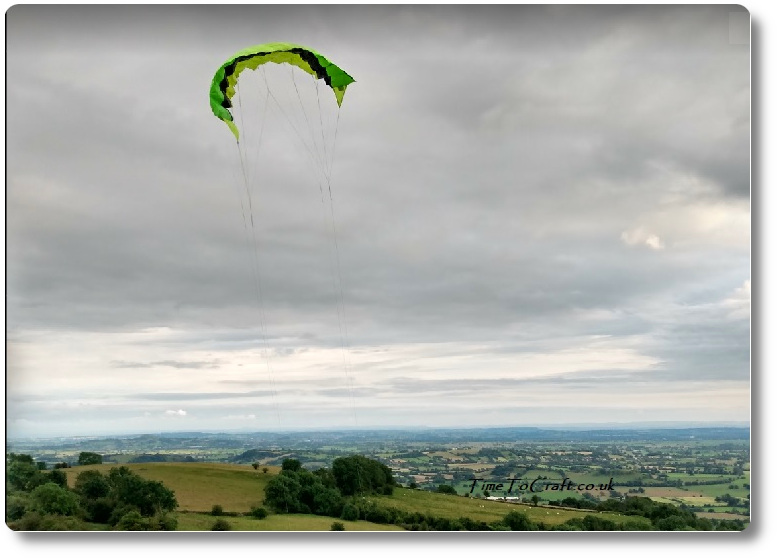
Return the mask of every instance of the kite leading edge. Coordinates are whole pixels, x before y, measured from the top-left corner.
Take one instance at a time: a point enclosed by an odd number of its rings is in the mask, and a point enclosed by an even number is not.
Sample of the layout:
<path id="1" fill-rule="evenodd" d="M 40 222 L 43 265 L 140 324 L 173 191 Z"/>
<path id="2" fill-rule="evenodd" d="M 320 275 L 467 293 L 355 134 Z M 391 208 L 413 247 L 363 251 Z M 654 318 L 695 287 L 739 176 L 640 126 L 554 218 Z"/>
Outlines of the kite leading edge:
<path id="1" fill-rule="evenodd" d="M 210 90 L 210 102 L 213 113 L 228 125 L 237 140 L 240 134 L 229 109 L 233 106 L 231 100 L 235 92 L 235 86 L 242 71 L 246 69 L 254 70 L 260 65 L 270 62 L 279 64 L 286 63 L 293 65 L 312 75 L 317 79 L 322 79 L 333 90 L 338 106 L 340 106 L 347 86 L 355 81 L 352 77 L 321 54 L 309 48 L 291 43 L 267 43 L 246 48 L 236 53 L 223 63 L 214 76 Z"/>

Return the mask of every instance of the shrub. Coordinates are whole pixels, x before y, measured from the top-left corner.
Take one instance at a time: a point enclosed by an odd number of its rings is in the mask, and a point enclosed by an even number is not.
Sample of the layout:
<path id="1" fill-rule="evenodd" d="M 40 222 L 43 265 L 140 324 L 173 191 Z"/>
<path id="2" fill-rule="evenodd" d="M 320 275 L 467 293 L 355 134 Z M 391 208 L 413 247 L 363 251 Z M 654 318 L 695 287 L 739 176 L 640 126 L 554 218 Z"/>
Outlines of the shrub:
<path id="1" fill-rule="evenodd" d="M 223 516 L 224 514 L 223 508 L 222 506 L 218 504 L 214 504 L 212 507 L 211 514 L 213 516 Z"/>
<path id="2" fill-rule="evenodd" d="M 253 506 L 249 513 L 251 517 L 258 519 L 265 519 L 268 515 L 268 511 L 263 507 L 257 506 Z"/>
<path id="3" fill-rule="evenodd" d="M 102 463 L 102 456 L 96 453 L 92 452 L 80 452 L 78 459 L 78 465 L 93 465 Z"/>
<path id="4" fill-rule="evenodd" d="M 223 519 L 217 519 L 211 527 L 211 531 L 231 531 L 231 524 Z"/>
<path id="5" fill-rule="evenodd" d="M 178 524 L 178 520 L 173 514 L 163 513 L 150 518 L 150 530 L 163 531 L 176 531 Z"/>
<path id="6" fill-rule="evenodd" d="M 513 510 L 511 511 L 503 518 L 502 523 L 513 531 L 528 531 L 537 530 L 537 526 L 529 519 L 526 513 Z"/>
<path id="7" fill-rule="evenodd" d="M 109 523 L 116 503 L 107 497 L 101 497 L 93 500 L 87 500 L 85 504 L 88 518 L 92 521 L 98 523 Z"/>
<path id="8" fill-rule="evenodd" d="M 358 519 L 359 513 L 357 507 L 351 503 L 347 503 L 343 508 L 341 516 L 342 519 L 350 521 L 354 521 Z"/>
<path id="9" fill-rule="evenodd" d="M 132 510 L 123 515 L 115 526 L 115 530 L 128 531 L 145 531 L 149 530 L 149 521 L 141 516 L 140 512 L 136 510 Z"/>
<path id="10" fill-rule="evenodd" d="M 345 525 L 341 522 L 333 522 L 330 527 L 330 531 L 345 531 Z"/>
<path id="11" fill-rule="evenodd" d="M 24 516 L 30 505 L 29 499 L 26 494 L 20 493 L 8 496 L 6 500 L 6 521 L 15 521 L 20 519 Z"/>
<path id="12" fill-rule="evenodd" d="M 8 525 L 13 531 L 66 531 L 85 530 L 86 528 L 83 522 L 74 517 L 66 517 L 59 515 L 51 515 L 41 514 L 37 512 L 28 512 L 19 520 Z"/>
<path id="13" fill-rule="evenodd" d="M 69 516 L 75 514 L 79 508 L 78 499 L 76 495 L 68 490 L 54 483 L 47 483 L 35 488 L 31 493 L 32 507 L 36 510 L 44 514 L 53 514 Z"/>
<path id="14" fill-rule="evenodd" d="M 127 514 L 132 511 L 136 511 L 140 513 L 139 509 L 133 505 L 122 504 L 117 506 L 113 509 L 107 523 L 113 526 L 117 525 L 122 518 Z"/>
<path id="15" fill-rule="evenodd" d="M 63 488 L 67 488 L 67 478 L 65 473 L 60 469 L 53 469 L 48 475 L 48 481 L 54 483 Z"/>

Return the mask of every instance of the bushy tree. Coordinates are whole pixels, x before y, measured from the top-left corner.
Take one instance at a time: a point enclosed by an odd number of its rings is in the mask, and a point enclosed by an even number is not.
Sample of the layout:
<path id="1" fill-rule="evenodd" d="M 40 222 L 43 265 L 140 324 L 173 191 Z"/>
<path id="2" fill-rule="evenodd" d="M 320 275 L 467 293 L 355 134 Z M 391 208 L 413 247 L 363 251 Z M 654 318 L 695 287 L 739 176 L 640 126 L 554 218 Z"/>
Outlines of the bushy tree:
<path id="1" fill-rule="evenodd" d="M 251 516 L 257 519 L 264 519 L 268 516 L 268 512 L 265 507 L 256 506 L 252 506 L 252 507 L 249 513 Z"/>
<path id="2" fill-rule="evenodd" d="M 94 465 L 102 463 L 102 456 L 96 453 L 92 452 L 80 452 L 78 459 L 78 465 Z"/>
<path id="3" fill-rule="evenodd" d="M 111 488 L 107 478 L 101 472 L 94 470 L 89 470 L 80 472 L 76 478 L 74 487 L 75 491 L 83 497 L 90 500 L 102 497 L 107 496 Z"/>
<path id="4" fill-rule="evenodd" d="M 54 469 L 49 473 L 47 474 L 48 480 L 64 488 L 67 488 L 67 477 L 65 473 L 60 469 Z"/>
<path id="5" fill-rule="evenodd" d="M 217 519 L 211 527 L 211 531 L 229 531 L 232 529 L 231 524 L 227 521 L 223 519 Z"/>
<path id="6" fill-rule="evenodd" d="M 281 474 L 271 479 L 268 483 L 265 490 L 265 503 L 277 512 L 286 513 L 295 513 L 300 510 L 301 504 L 299 499 L 301 487 L 299 482 L 294 475 L 287 475 Z"/>
<path id="7" fill-rule="evenodd" d="M 147 517 L 162 512 L 174 510 L 177 506 L 177 501 L 172 490 L 168 489 L 159 481 L 146 480 L 134 473 L 127 467 L 122 466 L 118 468 L 112 468 L 108 476 L 108 481 L 111 486 L 111 493 L 117 501 L 137 507 L 141 514 Z"/>
<path id="8" fill-rule="evenodd" d="M 151 524 L 152 530 L 165 531 L 173 531 L 177 530 L 178 524 L 177 518 L 172 514 L 166 513 L 162 513 L 151 518 Z"/>
<path id="9" fill-rule="evenodd" d="M 11 494 L 6 497 L 6 521 L 9 522 L 21 519 L 30 508 L 31 504 L 29 495 L 26 493 L 19 492 L 17 493 Z"/>
<path id="10" fill-rule="evenodd" d="M 29 492 L 38 486 L 45 484 L 48 480 L 47 476 L 34 465 L 31 456 L 10 454 L 15 457 L 8 460 L 6 471 L 6 479 L 12 488 L 17 490 Z"/>
<path id="11" fill-rule="evenodd" d="M 145 518 L 160 516 L 177 508 L 177 503 L 173 491 L 165 487 L 161 482 L 144 479 L 125 466 L 112 468 L 107 476 L 98 471 L 92 470 L 82 471 L 76 479 L 74 490 L 80 497 L 88 518 L 93 521 L 117 526 L 126 515 L 133 511 Z M 135 525 L 131 521 L 135 514 L 125 521 L 125 525 Z"/>
<path id="12" fill-rule="evenodd" d="M 613 531 L 618 530 L 618 528 L 614 521 L 597 516 L 587 515 L 583 519 L 583 528 L 587 531 Z"/>
<path id="13" fill-rule="evenodd" d="M 300 471 L 302 466 L 300 461 L 296 459 L 291 458 L 283 459 L 282 466 L 282 471 L 290 471 L 295 472 Z"/>
<path id="14" fill-rule="evenodd" d="M 513 531 L 536 531 L 539 527 L 529 519 L 526 513 L 515 510 L 511 511 L 503 518 L 502 523 Z"/>
<path id="15" fill-rule="evenodd" d="M 355 455 L 348 457 L 335 459 L 332 466 L 332 472 L 338 488 L 343 496 L 350 496 L 358 494 L 391 494 L 395 485 L 391 470 L 380 462 L 360 456 Z"/>
<path id="16" fill-rule="evenodd" d="M 27 454 L 17 454 L 12 452 L 7 455 L 7 464 L 14 463 L 14 462 L 32 464 L 35 462 L 32 456 Z"/>
<path id="17" fill-rule="evenodd" d="M 313 511 L 318 515 L 323 515 L 333 517 L 340 517 L 344 506 L 343 498 L 337 489 L 322 486 L 314 495 L 313 502 Z"/>
<path id="18" fill-rule="evenodd" d="M 139 511 L 135 510 L 131 510 L 122 516 L 115 526 L 115 530 L 128 531 L 145 531 L 149 530 L 149 525 L 148 520 L 141 515 Z"/>
<path id="19" fill-rule="evenodd" d="M 80 519 L 72 516 L 52 515 L 42 514 L 36 511 L 27 512 L 20 520 L 8 524 L 10 528 L 16 531 L 66 531 L 85 530 L 86 526 Z"/>
<path id="20" fill-rule="evenodd" d="M 43 514 L 47 514 L 69 516 L 75 515 L 79 508 L 79 504 L 77 496 L 72 492 L 54 483 L 47 483 L 35 488 L 31 493 L 31 509 L 39 512 Z"/>
<path id="21" fill-rule="evenodd" d="M 345 520 L 352 521 L 356 521 L 359 517 L 359 511 L 357 507 L 352 503 L 346 503 L 343 507 L 341 514 L 341 518 Z"/>
<path id="22" fill-rule="evenodd" d="M 334 484 L 334 478 L 330 475 L 310 472 L 303 469 L 296 470 L 286 469 L 279 475 L 271 479 L 265 488 L 265 504 L 278 513 L 311 513 L 336 517 L 340 516 L 344 503 L 342 495 L 335 486 L 329 486 Z"/>

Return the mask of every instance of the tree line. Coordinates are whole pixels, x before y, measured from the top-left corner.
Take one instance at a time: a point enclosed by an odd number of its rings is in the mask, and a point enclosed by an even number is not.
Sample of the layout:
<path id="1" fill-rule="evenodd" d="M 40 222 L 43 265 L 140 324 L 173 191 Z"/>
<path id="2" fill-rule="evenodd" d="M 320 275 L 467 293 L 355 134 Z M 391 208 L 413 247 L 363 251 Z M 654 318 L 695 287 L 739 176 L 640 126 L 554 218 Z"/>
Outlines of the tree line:
<path id="1" fill-rule="evenodd" d="M 100 524 L 102 528 L 110 528 L 116 530 L 175 530 L 178 521 L 170 514 L 178 505 L 174 493 L 161 482 L 144 479 L 124 466 L 111 468 L 107 475 L 93 469 L 79 472 L 72 489 L 68 487 L 67 478 L 61 467 L 48 471 L 36 464 L 31 456 L 11 453 L 6 458 L 7 497 L 6 504 L 6 522 L 11 529 L 24 531 L 47 530 L 88 530 L 91 524 Z M 87 455 L 86 460 L 94 463 L 95 459 Z"/>
<path id="2" fill-rule="evenodd" d="M 569 520 L 559 525 L 550 526 L 531 520 L 525 512 L 513 509 L 502 519 L 489 523 L 465 517 L 454 519 L 418 512 L 409 512 L 377 504 L 367 496 L 392 494 L 396 483 L 389 468 L 377 461 L 360 456 L 335 459 L 331 469 L 304 470 L 297 459 L 288 459 L 283 462 L 281 473 L 269 481 L 266 489 L 265 504 L 277 513 L 309 513 L 347 520 L 366 520 L 374 523 L 398 525 L 408 530 L 428 530 L 451 531 L 467 530 L 488 531 L 500 530 L 527 531 L 555 530 L 578 531 L 658 530 L 663 531 L 686 530 L 742 530 L 745 526 L 741 520 L 714 520 L 699 518 L 690 510 L 667 503 L 658 503 L 646 497 L 630 497 L 597 502 L 568 498 L 551 504 L 590 510 L 594 512 L 615 512 L 623 515 L 623 520 L 618 522 L 595 513 Z M 455 494 L 455 491 L 437 490 Z"/>

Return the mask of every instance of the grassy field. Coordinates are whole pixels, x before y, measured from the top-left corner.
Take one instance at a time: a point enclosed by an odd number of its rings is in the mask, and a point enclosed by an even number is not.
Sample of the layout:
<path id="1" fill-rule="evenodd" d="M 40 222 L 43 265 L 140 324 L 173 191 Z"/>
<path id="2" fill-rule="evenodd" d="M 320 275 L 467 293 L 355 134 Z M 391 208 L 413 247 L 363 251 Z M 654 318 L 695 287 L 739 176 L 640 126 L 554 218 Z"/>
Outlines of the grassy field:
<path id="1" fill-rule="evenodd" d="M 217 518 L 209 514 L 213 505 L 220 504 L 226 512 L 242 513 L 249 511 L 251 506 L 263 504 L 266 484 L 280 469 L 272 466 L 266 474 L 247 465 L 212 463 L 144 463 L 126 465 L 132 470 L 145 478 L 160 481 L 174 491 L 178 502 L 179 530 L 209 530 Z M 581 518 L 591 514 L 621 523 L 628 517 L 613 513 L 603 513 L 552 508 L 433 493 L 428 491 L 397 488 L 392 496 L 377 496 L 371 497 L 378 505 L 453 519 L 465 517 L 490 523 L 501 520 L 508 512 L 515 510 L 525 512 L 532 521 L 544 523 L 549 526 L 558 525 L 572 518 Z M 246 517 L 223 517 L 237 531 L 328 531 L 335 518 L 308 515 L 284 515 L 271 515 L 263 520 Z M 381 525 L 363 521 L 343 522 L 348 530 L 402 530 L 396 526 Z M 115 464 L 65 468 L 69 485 L 73 486 L 79 472 L 92 469 L 107 473 Z M 638 522 L 638 518 L 627 519 Z"/>
<path id="2" fill-rule="evenodd" d="M 248 512 L 252 506 L 263 503 L 265 486 L 270 478 L 279 471 L 279 467 L 270 467 L 267 474 L 255 470 L 249 465 L 238 465 L 214 463 L 143 463 L 125 465 L 132 470 L 147 479 L 160 481 L 174 491 L 181 511 L 209 512 L 214 504 L 220 504 L 226 512 Z M 105 464 L 93 466 L 82 466 L 65 469 L 70 487 L 74 485 L 76 476 L 83 470 L 92 469 L 107 473 L 116 464 Z"/>
<path id="3" fill-rule="evenodd" d="M 625 517 L 615 513 L 601 513 L 590 511 L 580 511 L 542 507 L 480 499 L 434 493 L 425 491 L 399 488 L 390 496 L 377 496 L 372 498 L 380 505 L 387 507 L 392 507 L 405 511 L 416 511 L 446 518 L 455 519 L 463 516 L 479 521 L 492 522 L 500 520 L 509 512 L 515 510 L 525 512 L 531 520 L 544 523 L 549 526 L 560 524 L 574 517 L 582 518 L 586 515 L 596 515 L 619 522 L 623 521 Z"/>

